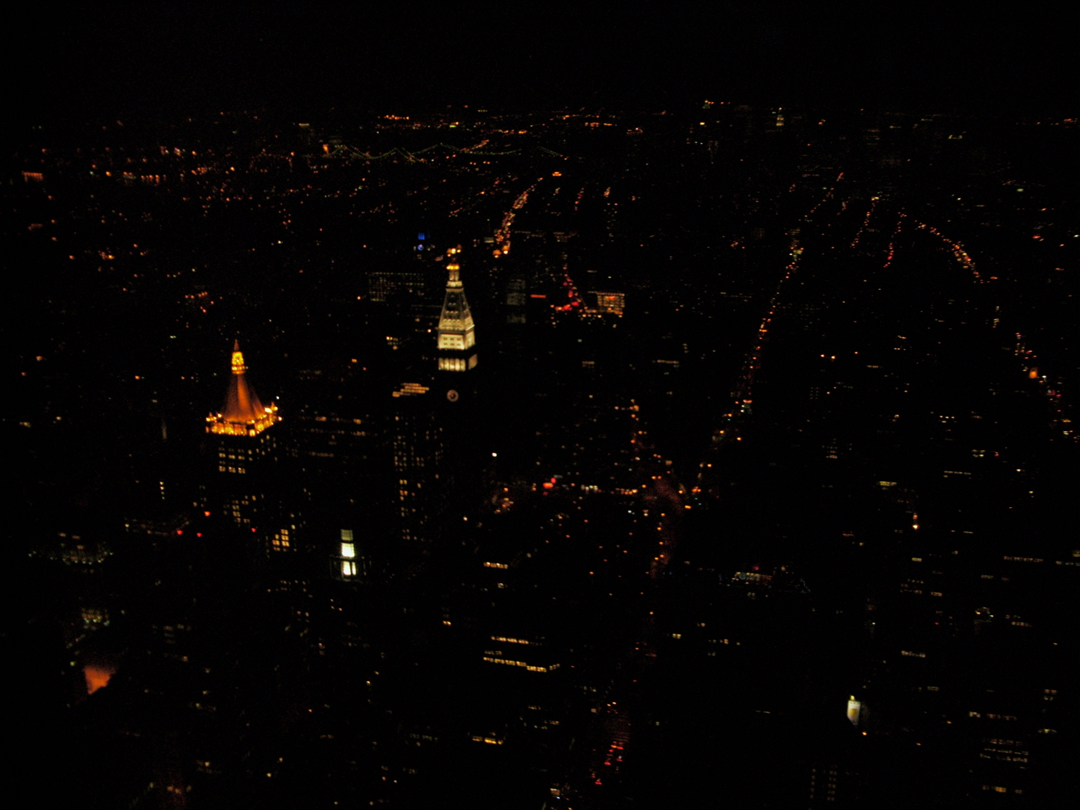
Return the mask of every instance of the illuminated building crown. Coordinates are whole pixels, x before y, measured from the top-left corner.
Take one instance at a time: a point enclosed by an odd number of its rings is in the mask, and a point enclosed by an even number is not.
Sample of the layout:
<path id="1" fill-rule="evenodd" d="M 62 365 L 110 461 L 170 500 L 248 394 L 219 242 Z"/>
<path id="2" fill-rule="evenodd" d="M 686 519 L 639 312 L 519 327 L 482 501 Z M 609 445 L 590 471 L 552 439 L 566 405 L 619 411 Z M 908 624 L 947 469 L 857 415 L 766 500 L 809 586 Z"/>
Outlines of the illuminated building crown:
<path id="1" fill-rule="evenodd" d="M 246 367 L 240 347 L 235 340 L 231 358 L 231 368 L 232 372 L 224 404 L 220 412 L 210 414 L 207 418 L 207 430 L 214 433 L 236 435 L 257 435 L 280 419 L 275 405 L 264 406 L 246 379 Z"/>
<path id="2" fill-rule="evenodd" d="M 453 256 L 459 251 L 452 248 L 448 253 L 450 260 L 447 267 L 449 274 L 444 301 L 437 328 L 439 357 L 438 366 L 440 370 L 465 371 L 476 366 L 477 360 L 474 348 L 476 343 L 474 322 L 464 292 L 463 284 L 460 278 L 460 268 Z"/>

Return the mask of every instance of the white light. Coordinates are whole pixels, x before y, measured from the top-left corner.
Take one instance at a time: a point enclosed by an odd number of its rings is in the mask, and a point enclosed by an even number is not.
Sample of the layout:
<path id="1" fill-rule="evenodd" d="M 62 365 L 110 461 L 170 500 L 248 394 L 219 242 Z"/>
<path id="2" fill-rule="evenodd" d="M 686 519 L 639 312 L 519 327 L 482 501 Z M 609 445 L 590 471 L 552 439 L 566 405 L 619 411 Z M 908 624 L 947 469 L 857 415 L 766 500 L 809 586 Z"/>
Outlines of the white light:
<path id="1" fill-rule="evenodd" d="M 341 542 L 341 557 L 348 559 L 351 559 L 355 558 L 355 547 L 354 543 L 348 542 Z"/>

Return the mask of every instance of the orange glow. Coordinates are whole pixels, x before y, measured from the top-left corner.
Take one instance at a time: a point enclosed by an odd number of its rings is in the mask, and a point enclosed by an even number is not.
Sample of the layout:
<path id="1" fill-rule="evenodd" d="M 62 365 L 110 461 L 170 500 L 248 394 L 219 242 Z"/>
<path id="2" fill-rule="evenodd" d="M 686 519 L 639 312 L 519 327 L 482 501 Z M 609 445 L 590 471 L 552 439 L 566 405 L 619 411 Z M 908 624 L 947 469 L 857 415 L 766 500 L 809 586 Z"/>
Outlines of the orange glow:
<path id="1" fill-rule="evenodd" d="M 237 341 L 234 342 L 231 358 L 232 375 L 222 412 L 210 414 L 206 419 L 208 432 L 220 434 L 255 436 L 280 420 L 275 403 L 264 407 L 246 381 L 246 366 Z"/>
<path id="2" fill-rule="evenodd" d="M 107 686 L 111 677 L 115 671 L 113 667 L 106 665 L 91 665 L 89 664 L 84 667 L 84 673 L 88 694 L 92 694 L 99 689 Z"/>
<path id="3" fill-rule="evenodd" d="M 1028 375 L 1030 379 L 1037 379 L 1039 375 L 1038 374 L 1038 368 L 1032 368 Z"/>
<path id="4" fill-rule="evenodd" d="M 264 408 L 262 414 L 254 419 L 242 421 L 238 420 L 234 421 L 229 419 L 229 414 L 213 414 L 207 417 L 208 431 L 218 434 L 241 435 L 248 435 L 255 436 L 279 420 L 276 404 L 272 404 Z"/>

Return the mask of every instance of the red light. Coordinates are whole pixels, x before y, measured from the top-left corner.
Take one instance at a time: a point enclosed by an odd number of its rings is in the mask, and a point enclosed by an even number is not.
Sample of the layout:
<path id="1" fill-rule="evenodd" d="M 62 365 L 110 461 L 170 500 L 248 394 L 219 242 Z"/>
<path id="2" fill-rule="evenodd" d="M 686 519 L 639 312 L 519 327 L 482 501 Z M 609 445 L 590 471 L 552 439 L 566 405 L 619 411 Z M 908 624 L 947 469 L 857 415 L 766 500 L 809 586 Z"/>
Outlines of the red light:
<path id="1" fill-rule="evenodd" d="M 176 533 L 177 535 L 181 535 L 183 534 L 183 530 L 177 530 Z"/>

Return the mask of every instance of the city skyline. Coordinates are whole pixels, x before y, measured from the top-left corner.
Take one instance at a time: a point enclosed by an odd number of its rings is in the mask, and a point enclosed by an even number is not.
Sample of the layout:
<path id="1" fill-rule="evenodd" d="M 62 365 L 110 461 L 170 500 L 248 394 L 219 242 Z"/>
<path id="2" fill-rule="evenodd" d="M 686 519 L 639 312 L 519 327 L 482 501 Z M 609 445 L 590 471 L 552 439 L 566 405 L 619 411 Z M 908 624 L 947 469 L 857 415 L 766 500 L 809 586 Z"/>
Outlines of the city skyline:
<path id="1" fill-rule="evenodd" d="M 761 807 L 1052 806 L 1066 786 L 1076 720 L 1076 311 L 1076 117 L 946 104 L 910 84 L 865 106 L 841 101 L 889 71 L 898 45 L 854 84 L 834 84 L 820 101 L 760 103 L 799 66 L 786 62 L 741 85 L 749 99 L 665 89 L 677 70 L 624 94 L 664 57 L 662 49 L 618 79 L 573 83 L 568 93 L 609 105 L 546 105 L 547 90 L 468 82 L 459 66 L 415 94 L 400 90 L 448 55 L 467 53 L 494 30 L 476 11 L 424 31 L 385 90 L 402 100 L 331 108 L 325 96 L 249 109 L 210 103 L 246 95 L 254 53 L 283 44 L 285 11 L 259 29 L 254 9 L 208 14 L 176 9 L 94 17 L 90 32 L 175 22 L 183 32 L 253 15 L 238 52 L 238 83 L 189 103 L 172 83 L 153 114 L 133 112 L 170 56 L 150 58 L 145 75 L 22 130 L 5 186 L 13 318 L 8 433 L 18 529 L 7 544 L 9 650 L 26 645 L 24 761 L 60 760 L 65 772 L 41 796 L 98 807 L 428 806 L 456 791 L 480 808 Z M 729 6 L 722 11 L 754 33 L 735 55 L 791 41 L 795 25 Z M 586 66 L 622 64 L 621 22 Z M 294 76 L 247 95 L 301 87 L 320 72 L 301 62 Z M 448 102 L 442 81 L 505 103 Z M 197 96 L 222 55 L 186 75 Z M 128 43 L 92 83 L 148 46 Z M 927 75 L 949 62 L 934 35 Z M 392 37 L 373 49 L 368 66 L 397 48 Z M 811 33 L 834 21 L 800 12 Z M 543 42 L 544 26 L 505 50 Z M 837 75 L 818 60 L 804 79 Z M 301 21 L 330 37 L 331 18 Z M 553 94 L 574 70 L 549 73 Z M 873 49 L 861 39 L 839 61 Z M 410 15 L 380 12 L 391 29 Z"/>

